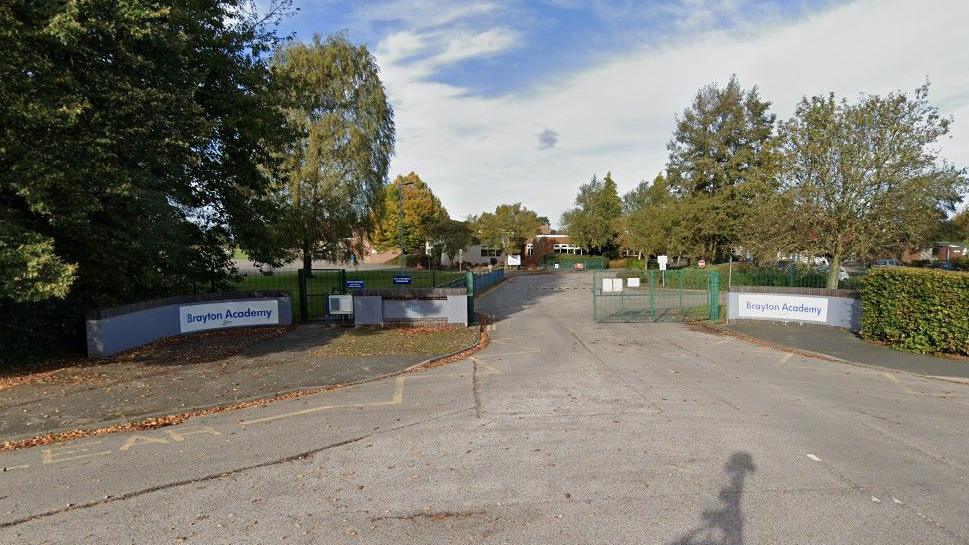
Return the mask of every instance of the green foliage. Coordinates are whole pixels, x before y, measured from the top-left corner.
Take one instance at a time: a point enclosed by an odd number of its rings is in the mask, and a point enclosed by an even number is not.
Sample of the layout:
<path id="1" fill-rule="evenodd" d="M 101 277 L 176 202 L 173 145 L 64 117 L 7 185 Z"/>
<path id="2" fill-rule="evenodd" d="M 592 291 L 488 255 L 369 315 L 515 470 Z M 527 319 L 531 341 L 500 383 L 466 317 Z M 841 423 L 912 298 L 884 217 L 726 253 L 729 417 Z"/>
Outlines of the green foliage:
<path id="1" fill-rule="evenodd" d="M 23 229 L 20 225 L 0 219 L 0 299 L 4 298 L 20 303 L 37 302 L 52 298 L 62 299 L 66 297 L 74 280 L 77 266 L 65 263 L 55 252 L 53 239 Z"/>
<path id="2" fill-rule="evenodd" d="M 663 254 L 673 256 L 680 256 L 692 253 L 699 245 L 693 237 L 694 231 L 693 214 L 683 198 L 673 194 L 665 177 L 658 175 L 646 190 L 636 197 L 640 203 L 639 208 L 628 212 L 616 221 L 615 228 L 618 234 L 618 240 L 622 249 L 640 252 L 646 256 Z"/>
<path id="3" fill-rule="evenodd" d="M 540 231 L 542 224 L 537 214 L 518 203 L 497 205 L 494 213 L 486 212 L 469 220 L 475 236 L 485 246 L 502 250 L 505 255 L 513 255 L 521 253 L 526 243 Z"/>
<path id="4" fill-rule="evenodd" d="M 468 222 L 448 219 L 441 219 L 431 226 L 429 230 L 429 238 L 435 250 L 435 255 L 447 255 L 449 260 L 452 262 L 460 250 L 468 246 L 472 241 L 472 230 Z"/>
<path id="5" fill-rule="evenodd" d="M 311 43 L 294 42 L 276 51 L 273 61 L 273 72 L 280 81 L 279 93 L 288 121 L 299 130 L 299 138 L 280 153 L 277 201 L 284 211 L 284 220 L 277 234 L 277 255 L 269 252 L 252 256 L 258 260 L 271 262 L 301 254 L 306 269 L 310 268 L 313 257 L 337 260 L 347 259 L 351 250 L 346 242 L 357 231 L 366 230 L 370 225 L 373 210 L 380 201 L 394 144 L 395 132 L 393 113 L 380 79 L 376 61 L 365 46 L 354 46 L 340 34 L 323 40 L 315 35 Z"/>
<path id="6" fill-rule="evenodd" d="M 751 199 L 770 188 L 778 167 L 773 135 L 775 116 L 769 112 L 770 103 L 760 99 L 757 86 L 745 91 L 734 76 L 723 89 L 713 83 L 701 89 L 692 103 L 677 120 L 676 129 L 668 147 L 670 153 L 667 169 L 670 183 L 675 193 L 686 201 L 681 213 L 688 216 L 692 231 L 690 237 L 698 248 L 698 252 L 713 259 L 725 258 L 737 242 L 738 232 Z"/>
<path id="7" fill-rule="evenodd" d="M 572 244 L 582 248 L 602 250 L 614 246 L 616 235 L 614 229 L 616 220 L 622 212 L 622 201 L 619 196 L 615 181 L 611 177 L 610 172 L 600 181 L 594 175 L 590 182 L 581 186 L 575 201 L 576 207 L 563 213 L 561 223 L 565 231 L 569 234 Z"/>
<path id="8" fill-rule="evenodd" d="M 833 96 L 804 98 L 798 106 L 792 119 L 782 124 L 780 132 L 784 161 L 779 192 L 758 204 L 759 216 L 751 225 L 753 232 L 746 246 L 764 249 L 763 254 L 797 252 L 832 256 L 829 287 L 837 286 L 837 271 L 843 258 L 851 255 L 866 258 L 900 254 L 908 247 L 920 247 L 929 242 L 937 223 L 929 219 L 942 217 L 954 207 L 967 187 L 965 169 L 957 169 L 938 158 L 937 143 L 949 131 L 949 124 L 927 100 L 927 84 L 910 96 L 903 93 L 863 97 L 858 104 L 850 104 Z"/>
<path id="9" fill-rule="evenodd" d="M 571 254 L 546 254 L 543 259 L 544 263 L 548 264 L 556 262 L 564 265 L 568 268 L 572 268 L 577 263 L 583 263 L 587 269 L 607 269 L 609 263 L 608 259 L 602 256 Z"/>
<path id="10" fill-rule="evenodd" d="M 234 244 L 250 245 L 275 218 L 268 194 L 268 178 L 261 166 L 272 165 L 270 150 L 286 139 L 285 125 L 275 104 L 266 55 L 277 42 L 272 30 L 279 13 L 264 18 L 250 11 L 246 0 L 206 0 L 187 2 L 75 0 L 71 2 L 12 0 L 0 7 L 0 213 L 3 223 L 2 259 L 5 276 L 0 305 L 18 317 L 36 319 L 32 326 L 79 340 L 84 309 L 174 293 L 196 283 L 225 282 L 233 273 L 228 249 Z M 5 324 L 0 329 L 6 359 L 26 343 Z M 12 301 L 54 298 L 19 308 Z"/>
<path id="11" fill-rule="evenodd" d="M 894 267 L 876 269 L 869 272 L 863 283 L 862 294 L 862 335 L 868 339 L 887 343 L 896 348 L 912 351 L 969 355 L 969 313 L 966 308 L 969 303 L 969 273 Z"/>
<path id="12" fill-rule="evenodd" d="M 379 204 L 374 210 L 372 219 L 373 227 L 371 242 L 380 251 L 396 248 L 400 246 L 400 192 L 403 187 L 405 247 L 408 253 L 424 252 L 425 242 L 433 239 L 433 229 L 441 222 L 449 219 L 448 212 L 426 184 L 416 173 L 412 172 L 405 176 L 399 176 L 383 190 Z"/>

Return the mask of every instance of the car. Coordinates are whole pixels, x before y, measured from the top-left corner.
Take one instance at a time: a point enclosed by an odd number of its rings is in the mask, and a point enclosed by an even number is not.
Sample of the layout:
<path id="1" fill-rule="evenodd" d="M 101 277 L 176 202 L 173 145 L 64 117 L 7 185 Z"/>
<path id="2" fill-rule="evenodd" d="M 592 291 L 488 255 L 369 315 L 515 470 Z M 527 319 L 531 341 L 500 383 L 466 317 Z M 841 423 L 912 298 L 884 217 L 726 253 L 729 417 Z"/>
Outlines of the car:
<path id="1" fill-rule="evenodd" d="M 948 261 L 941 261 L 932 264 L 932 268 L 936 268 L 949 271 L 953 271 L 957 270 L 956 266 L 952 262 Z"/>
<path id="2" fill-rule="evenodd" d="M 876 260 L 873 266 L 878 267 L 897 267 L 901 265 L 897 259 L 879 259 L 881 260 Z"/>

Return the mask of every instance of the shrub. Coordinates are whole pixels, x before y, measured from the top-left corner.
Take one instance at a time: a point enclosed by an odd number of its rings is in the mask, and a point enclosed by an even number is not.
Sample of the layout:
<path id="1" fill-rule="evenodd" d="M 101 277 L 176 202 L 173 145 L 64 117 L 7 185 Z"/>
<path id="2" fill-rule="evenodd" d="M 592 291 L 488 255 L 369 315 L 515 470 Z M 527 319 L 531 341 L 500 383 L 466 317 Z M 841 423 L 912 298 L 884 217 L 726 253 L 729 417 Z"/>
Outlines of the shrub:
<path id="1" fill-rule="evenodd" d="M 544 263 L 549 263 L 556 262 L 566 264 L 583 263 L 588 268 L 597 268 L 602 269 L 606 268 L 608 262 L 603 256 L 599 256 L 575 254 L 560 254 L 557 253 L 544 255 Z"/>
<path id="2" fill-rule="evenodd" d="M 890 267 L 870 270 L 862 283 L 862 334 L 865 338 L 887 343 L 896 348 L 919 352 L 936 352 L 969 355 L 969 273 L 924 269 Z"/>

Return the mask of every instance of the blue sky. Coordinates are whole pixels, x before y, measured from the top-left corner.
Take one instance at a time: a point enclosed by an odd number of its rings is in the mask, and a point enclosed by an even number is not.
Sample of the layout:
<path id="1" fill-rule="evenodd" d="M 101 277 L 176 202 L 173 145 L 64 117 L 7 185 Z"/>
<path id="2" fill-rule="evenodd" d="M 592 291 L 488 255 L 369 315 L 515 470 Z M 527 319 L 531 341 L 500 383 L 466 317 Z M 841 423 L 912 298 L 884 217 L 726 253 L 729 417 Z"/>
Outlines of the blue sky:
<path id="1" fill-rule="evenodd" d="M 913 89 L 930 77 L 933 101 L 956 118 L 953 138 L 944 145 L 945 155 L 963 166 L 969 162 L 969 64 L 961 21 L 969 20 L 969 2 L 958 0 L 676 0 L 664 2 L 549 0 L 540 2 L 476 0 L 468 2 L 433 0 L 393 0 L 382 2 L 350 2 L 331 0 L 294 0 L 299 12 L 283 21 L 282 31 L 301 39 L 343 31 L 353 42 L 366 43 L 376 55 L 396 114 L 398 145 L 390 176 L 415 170 L 432 187 L 455 218 L 478 213 L 502 202 L 519 202 L 554 220 L 570 205 L 579 184 L 610 169 L 624 191 L 662 170 L 674 120 L 700 86 L 737 75 L 745 86 L 756 84 L 779 116 L 787 116 L 800 96 L 833 92 L 847 96 Z"/>

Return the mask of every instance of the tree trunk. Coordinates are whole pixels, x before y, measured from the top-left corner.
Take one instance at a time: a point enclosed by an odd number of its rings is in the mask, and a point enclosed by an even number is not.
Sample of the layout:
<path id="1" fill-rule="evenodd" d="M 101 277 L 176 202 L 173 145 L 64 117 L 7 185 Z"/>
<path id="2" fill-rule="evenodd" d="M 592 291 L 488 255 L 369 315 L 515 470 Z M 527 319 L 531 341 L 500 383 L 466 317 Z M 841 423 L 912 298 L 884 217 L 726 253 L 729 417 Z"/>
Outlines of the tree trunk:
<path id="1" fill-rule="evenodd" d="M 834 254 L 829 264 L 829 268 L 826 287 L 829 289 L 837 289 L 839 286 L 839 280 L 842 258 L 840 254 Z"/>
<path id="2" fill-rule="evenodd" d="M 311 245 L 309 240 L 304 238 L 303 243 L 302 253 L 303 267 L 306 277 L 312 276 L 312 252 Z"/>

